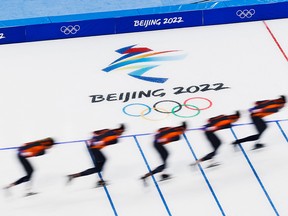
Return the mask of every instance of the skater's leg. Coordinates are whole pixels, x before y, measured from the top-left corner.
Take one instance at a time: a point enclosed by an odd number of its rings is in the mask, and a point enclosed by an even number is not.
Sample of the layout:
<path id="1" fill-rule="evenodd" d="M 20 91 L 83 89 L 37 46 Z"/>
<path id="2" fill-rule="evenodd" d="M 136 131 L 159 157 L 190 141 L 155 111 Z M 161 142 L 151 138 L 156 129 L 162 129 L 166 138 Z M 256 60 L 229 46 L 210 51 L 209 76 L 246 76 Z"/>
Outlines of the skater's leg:
<path id="1" fill-rule="evenodd" d="M 216 151 L 213 151 L 211 152 L 200 159 L 197 161 L 201 162 L 206 161 L 211 159 L 216 155 Z"/>
<path id="2" fill-rule="evenodd" d="M 211 131 L 205 131 L 206 138 L 208 139 L 211 144 L 213 149 L 214 149 L 215 153 L 217 151 L 221 144 L 221 140 L 217 137 L 215 133 Z"/>
<path id="3" fill-rule="evenodd" d="M 154 146 L 157 151 L 160 155 L 161 158 L 163 162 L 163 164 L 157 167 L 153 170 L 152 171 L 145 174 L 141 179 L 144 179 L 154 174 L 162 172 L 166 167 L 167 166 L 166 162 L 169 155 L 168 151 L 166 149 L 163 144 L 162 144 L 155 142 L 154 141 Z"/>
<path id="4" fill-rule="evenodd" d="M 202 158 L 201 157 L 200 161 L 204 161 L 212 159 L 216 154 L 217 151 L 221 144 L 221 140 L 217 137 L 215 133 L 211 131 L 205 131 L 205 135 L 206 137 L 209 141 L 212 146 L 213 150 L 213 151 Z"/>
<path id="5" fill-rule="evenodd" d="M 24 157 L 19 154 L 18 153 L 18 158 L 20 162 L 24 168 L 27 174 L 27 175 L 19 179 L 13 183 L 12 183 L 8 186 L 5 188 L 10 188 L 10 187 L 18 185 L 22 183 L 30 181 L 30 180 L 32 176 L 33 170 L 34 172 L 33 168 L 28 160 Z"/>
<path id="6" fill-rule="evenodd" d="M 168 151 L 166 149 L 163 144 L 161 144 L 156 142 L 155 141 L 154 146 L 158 153 L 159 153 L 164 165 L 164 169 L 166 166 L 166 162 L 169 155 Z"/>
<path id="7" fill-rule="evenodd" d="M 233 144 L 238 144 L 251 141 L 259 140 L 260 137 L 267 128 L 267 126 L 265 122 L 262 118 L 258 117 L 252 117 L 252 121 L 256 128 L 258 132 L 258 134 L 253 135 L 245 137 L 246 138 L 239 139 L 233 142 Z"/>
<path id="8" fill-rule="evenodd" d="M 68 175 L 68 181 L 69 183 L 72 179 L 89 175 L 96 173 L 98 173 L 102 171 L 105 163 L 106 162 L 106 158 L 103 154 L 99 149 L 92 149 L 94 150 L 90 150 L 90 154 L 93 162 L 95 166 L 96 167 L 90 168 L 88 169 L 78 173 Z"/>
<path id="9" fill-rule="evenodd" d="M 213 131 L 205 131 L 205 135 L 206 137 L 209 141 L 212 146 L 213 150 L 213 151 L 203 157 L 199 159 L 194 163 L 192 164 L 193 166 L 201 162 L 206 161 L 211 159 L 216 155 L 217 151 L 221 144 L 221 140 L 217 137 Z"/>
<path id="10" fill-rule="evenodd" d="M 91 157 L 94 163 L 96 170 L 97 173 L 100 173 L 103 169 L 104 166 L 106 162 L 106 158 L 102 152 L 98 149 L 93 149 L 89 152 L 93 153 L 91 155 Z M 105 186 L 106 184 L 105 179 L 104 181 L 101 175 L 101 179 L 97 182 L 97 186 Z"/>
<path id="11" fill-rule="evenodd" d="M 163 164 L 159 166 L 154 169 L 150 172 L 146 173 L 142 178 L 146 178 L 157 173 L 158 173 L 162 172 L 165 168 L 166 167 L 165 164 Z"/>
<path id="12" fill-rule="evenodd" d="M 260 137 L 267 128 L 267 124 L 266 123 L 262 118 L 258 117 L 252 117 L 252 120 L 258 132 L 259 136 Z"/>
<path id="13" fill-rule="evenodd" d="M 256 123 L 254 123 L 256 127 L 257 131 L 258 129 L 259 136 L 257 140 L 256 138 L 257 142 L 258 143 L 255 143 L 253 150 L 256 149 L 263 148 L 264 146 L 264 144 L 259 143 L 261 137 L 264 132 L 267 128 L 267 125 L 265 121 L 261 118 L 257 118 L 253 121 Z"/>

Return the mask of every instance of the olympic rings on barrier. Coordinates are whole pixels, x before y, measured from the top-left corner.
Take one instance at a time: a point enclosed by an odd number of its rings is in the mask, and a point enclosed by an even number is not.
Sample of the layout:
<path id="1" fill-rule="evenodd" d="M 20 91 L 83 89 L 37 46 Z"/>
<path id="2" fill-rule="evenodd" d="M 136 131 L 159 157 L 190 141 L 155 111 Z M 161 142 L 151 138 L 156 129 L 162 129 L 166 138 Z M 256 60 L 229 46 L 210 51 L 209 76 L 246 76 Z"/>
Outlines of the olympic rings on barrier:
<path id="1" fill-rule="evenodd" d="M 75 34 L 80 30 L 80 26 L 78 25 L 73 25 L 75 26 L 70 25 L 68 26 L 62 26 L 60 29 L 60 31 L 66 35 L 73 34 Z"/>
<path id="2" fill-rule="evenodd" d="M 255 9 L 251 9 L 247 10 L 249 9 L 246 9 L 242 10 L 237 10 L 236 15 L 242 19 L 247 18 L 249 19 L 250 18 L 256 13 Z"/>
<path id="3" fill-rule="evenodd" d="M 162 100 L 155 103 L 152 107 L 146 104 L 142 103 L 132 103 L 127 105 L 123 107 L 122 111 L 127 115 L 133 117 L 141 117 L 147 120 L 153 121 L 157 121 L 162 120 L 166 118 L 171 114 L 172 114 L 177 117 L 184 118 L 191 118 L 196 116 L 200 114 L 201 111 L 208 109 L 212 106 L 212 101 L 207 98 L 201 97 L 193 97 L 186 99 L 182 104 L 174 100 Z M 148 118 L 147 115 L 149 115 L 152 111 L 156 111 L 157 112 L 165 115 L 163 118 L 157 119 Z M 204 107 L 199 108 L 199 107 L 191 103 L 192 100 L 200 100 L 204 101 L 209 104 L 208 105 Z M 182 110 L 183 107 L 196 112 L 190 115 L 184 115 L 177 113 Z M 163 108 L 163 103 L 164 104 L 168 105 L 172 103 L 177 104 L 175 105 L 174 105 L 170 108 Z M 136 109 L 136 113 L 130 112 L 132 111 L 127 111 L 127 110 L 132 107 L 133 107 L 134 112 Z M 140 107 L 140 111 L 137 111 L 137 107 Z M 159 107 L 159 105 L 162 105 L 162 107 Z M 145 109 L 141 109 L 141 107 L 144 108 Z"/>

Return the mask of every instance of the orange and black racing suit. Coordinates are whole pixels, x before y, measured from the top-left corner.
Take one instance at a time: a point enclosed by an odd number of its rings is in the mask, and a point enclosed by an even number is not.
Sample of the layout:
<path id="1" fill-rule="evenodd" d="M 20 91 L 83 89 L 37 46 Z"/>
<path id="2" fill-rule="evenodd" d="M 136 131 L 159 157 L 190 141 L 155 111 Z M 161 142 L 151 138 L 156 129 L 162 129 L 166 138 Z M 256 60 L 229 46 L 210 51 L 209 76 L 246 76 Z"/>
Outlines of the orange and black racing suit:
<path id="1" fill-rule="evenodd" d="M 209 119 L 207 124 L 204 129 L 206 138 L 208 139 L 211 144 L 213 148 L 213 151 L 202 158 L 201 157 L 200 161 L 204 161 L 212 159 L 216 154 L 217 151 L 221 144 L 221 140 L 217 137 L 215 133 L 216 131 L 228 128 L 230 128 L 232 123 L 236 122 L 240 117 L 240 113 L 238 112 L 234 113 L 236 114 L 228 115 L 220 115 Z"/>
<path id="2" fill-rule="evenodd" d="M 51 138 L 47 138 L 45 139 L 36 141 L 23 144 L 23 145 L 18 148 L 18 153 L 17 155 L 20 162 L 23 166 L 27 174 L 27 175 L 14 182 L 13 184 L 16 185 L 29 181 L 30 181 L 31 178 L 34 170 L 27 158 L 31 157 L 35 157 L 40 156 L 45 154 L 46 149 L 47 149 L 51 148 L 54 144 L 54 140 Z"/>
<path id="3" fill-rule="evenodd" d="M 186 123 L 184 122 L 181 126 L 175 127 L 165 127 L 158 130 L 154 140 L 154 146 L 157 151 L 160 155 L 161 158 L 163 162 L 163 164 L 157 167 L 149 173 L 152 174 L 153 174 L 161 172 L 166 168 L 166 162 L 169 155 L 169 154 L 164 145 L 169 143 L 174 142 L 179 140 L 181 135 L 185 132 L 186 128 Z"/>
<path id="4" fill-rule="evenodd" d="M 121 136 L 124 131 L 124 125 L 121 125 L 121 127 L 116 129 L 106 129 L 95 131 L 93 132 L 94 136 L 87 142 L 88 149 L 94 165 L 95 166 L 79 173 L 80 176 L 92 175 L 90 174 L 98 173 L 102 171 L 105 163 L 106 162 L 106 158 L 102 152 L 100 150 L 107 146 L 118 143 L 118 139 L 120 135 Z"/>
<path id="5" fill-rule="evenodd" d="M 263 117 L 279 112 L 279 110 L 285 106 L 286 101 L 285 96 L 281 96 L 280 98 L 276 99 L 259 101 L 255 102 L 255 106 L 253 108 L 249 109 L 250 113 L 250 116 L 254 125 L 255 125 L 256 129 L 258 132 L 258 134 L 253 135 L 234 141 L 233 144 L 239 144 L 245 142 L 257 140 L 259 140 L 260 137 L 267 128 L 267 124 L 266 123 L 263 119 Z"/>

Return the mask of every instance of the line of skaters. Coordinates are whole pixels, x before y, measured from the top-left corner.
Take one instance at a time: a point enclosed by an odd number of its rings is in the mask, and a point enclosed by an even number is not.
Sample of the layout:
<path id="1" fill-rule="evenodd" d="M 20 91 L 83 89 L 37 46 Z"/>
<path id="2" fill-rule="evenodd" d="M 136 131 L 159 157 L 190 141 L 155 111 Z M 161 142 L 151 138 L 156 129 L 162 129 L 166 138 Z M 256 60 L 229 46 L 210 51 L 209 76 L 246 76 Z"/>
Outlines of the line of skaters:
<path id="1" fill-rule="evenodd" d="M 118 143 L 118 138 L 125 132 L 126 128 L 125 124 L 121 124 L 118 128 L 112 129 L 105 129 L 97 130 L 92 132 L 93 136 L 86 143 L 87 148 L 94 166 L 83 171 L 67 175 L 67 183 L 69 184 L 76 178 L 82 177 L 102 172 L 107 159 L 101 150 L 108 146 L 113 145 Z M 251 141 L 256 141 L 253 149 L 263 148 L 265 145 L 259 142 L 263 132 L 267 129 L 267 125 L 263 118 L 269 115 L 279 112 L 286 105 L 286 97 L 282 95 L 279 98 L 266 100 L 256 101 L 253 107 L 249 109 L 251 120 L 258 133 L 236 140 L 231 144 L 236 147 L 238 144 Z M 26 173 L 27 174 L 4 188 L 6 194 L 10 194 L 10 188 L 23 183 L 27 183 L 27 191 L 25 195 L 26 196 L 38 194 L 32 190 L 31 179 L 33 175 L 34 169 L 28 159 L 28 158 L 41 156 L 45 154 L 47 150 L 52 148 L 55 143 L 54 139 L 50 137 L 44 139 L 22 144 L 17 150 L 17 156 Z M 164 127 L 157 130 L 154 137 L 153 147 L 159 154 L 162 162 L 159 166 L 140 177 L 146 187 L 147 184 L 146 179 L 154 174 L 161 173 L 161 181 L 166 180 L 171 178 L 171 175 L 165 172 L 167 165 L 167 161 L 169 154 L 165 145 L 180 140 L 187 129 L 187 123 L 183 122 L 180 126 L 168 127 Z M 221 115 L 208 119 L 208 123 L 203 128 L 206 137 L 213 149 L 213 151 L 202 157 L 191 164 L 192 167 L 202 162 L 213 159 L 222 143 L 215 132 L 232 127 L 232 124 L 240 119 L 240 112 L 236 111 L 235 113 L 228 115 Z M 101 179 L 97 181 L 96 187 L 106 186 L 107 182 L 103 179 L 102 175 L 98 175 Z M 213 162 L 207 167 L 217 166 L 218 164 Z"/>

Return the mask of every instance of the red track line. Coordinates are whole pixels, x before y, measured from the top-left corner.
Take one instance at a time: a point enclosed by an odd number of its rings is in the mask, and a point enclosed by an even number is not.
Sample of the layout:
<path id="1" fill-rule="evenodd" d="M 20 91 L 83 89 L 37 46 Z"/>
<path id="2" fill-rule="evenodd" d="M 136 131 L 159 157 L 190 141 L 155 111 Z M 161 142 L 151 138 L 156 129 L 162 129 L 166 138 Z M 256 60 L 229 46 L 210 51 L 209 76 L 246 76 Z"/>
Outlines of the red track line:
<path id="1" fill-rule="evenodd" d="M 285 58 L 288 63 L 288 58 L 285 52 L 282 48 L 281 46 L 274 35 L 269 27 L 265 21 L 263 21 L 264 24 L 266 28 L 272 37 L 274 41 L 278 47 Z"/>

